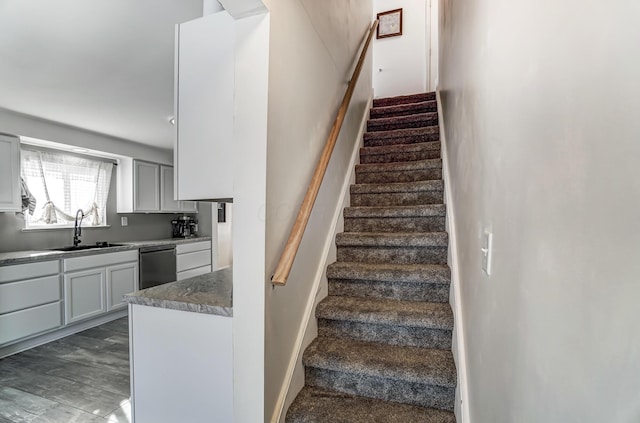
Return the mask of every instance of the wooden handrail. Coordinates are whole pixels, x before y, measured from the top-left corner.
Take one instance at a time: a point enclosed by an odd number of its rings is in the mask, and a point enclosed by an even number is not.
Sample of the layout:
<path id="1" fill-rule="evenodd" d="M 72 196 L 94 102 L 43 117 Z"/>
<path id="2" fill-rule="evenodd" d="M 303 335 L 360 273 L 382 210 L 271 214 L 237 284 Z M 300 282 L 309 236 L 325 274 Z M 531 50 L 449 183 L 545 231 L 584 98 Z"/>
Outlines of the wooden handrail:
<path id="1" fill-rule="evenodd" d="M 288 239 L 271 280 L 274 285 L 285 285 L 287 280 L 309 219 L 336 142 L 346 115 L 347 110 L 357 83 L 372 38 L 378 25 L 378 20 L 374 20 L 356 66 L 342 101 L 330 133 L 327 139 L 321 155 L 291 231 Z"/>

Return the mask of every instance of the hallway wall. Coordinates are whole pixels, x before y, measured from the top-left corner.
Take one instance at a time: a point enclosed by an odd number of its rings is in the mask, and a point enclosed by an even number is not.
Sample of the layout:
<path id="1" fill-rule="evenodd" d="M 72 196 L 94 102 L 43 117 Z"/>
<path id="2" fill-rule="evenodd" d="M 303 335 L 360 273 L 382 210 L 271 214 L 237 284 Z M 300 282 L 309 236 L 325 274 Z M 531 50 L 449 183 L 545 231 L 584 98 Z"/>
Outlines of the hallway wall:
<path id="1" fill-rule="evenodd" d="M 518 2 L 506 0 L 440 0 L 440 87 L 442 93 L 458 240 L 468 369 L 470 420 L 475 423 L 600 422 L 640 422 L 640 339 L 638 335 L 640 284 L 640 225 L 640 107 L 639 4 L 630 2 L 526 0 Z M 488 277 L 481 272 L 481 234 L 486 228 L 494 234 L 493 274 Z"/>
<path id="2" fill-rule="evenodd" d="M 367 58 L 319 194 L 289 279 L 285 287 L 272 288 L 270 280 L 288 236 L 342 99 L 359 53 L 360 46 L 371 24 L 372 1 L 352 0 L 279 0 L 265 2 L 270 12 L 271 23 L 270 45 L 266 207 L 262 216 L 266 219 L 265 334 L 265 422 L 277 418 L 282 398 L 282 386 L 287 387 L 289 362 L 296 359 L 296 342 L 305 314 L 308 299 L 315 297 L 312 287 L 318 269 L 322 270 L 324 243 L 330 232 L 334 211 L 340 201 L 340 193 L 359 129 L 371 92 L 371 53 Z M 302 366 L 298 365 L 289 397 L 290 401 L 304 384 Z"/>

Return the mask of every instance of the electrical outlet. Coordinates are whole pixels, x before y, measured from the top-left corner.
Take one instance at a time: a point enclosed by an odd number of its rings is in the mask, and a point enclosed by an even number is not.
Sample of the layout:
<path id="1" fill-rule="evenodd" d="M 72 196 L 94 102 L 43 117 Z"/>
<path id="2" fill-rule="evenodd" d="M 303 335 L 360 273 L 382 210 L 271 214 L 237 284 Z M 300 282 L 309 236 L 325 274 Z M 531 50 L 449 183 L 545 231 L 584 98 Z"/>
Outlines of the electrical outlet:
<path id="1" fill-rule="evenodd" d="M 124 216 L 122 217 L 121 218 L 121 226 L 128 226 L 128 217 Z"/>
<path id="2" fill-rule="evenodd" d="M 492 272 L 492 242 L 493 234 L 486 229 L 483 234 L 481 251 L 482 253 L 482 269 L 487 276 L 490 276 Z"/>

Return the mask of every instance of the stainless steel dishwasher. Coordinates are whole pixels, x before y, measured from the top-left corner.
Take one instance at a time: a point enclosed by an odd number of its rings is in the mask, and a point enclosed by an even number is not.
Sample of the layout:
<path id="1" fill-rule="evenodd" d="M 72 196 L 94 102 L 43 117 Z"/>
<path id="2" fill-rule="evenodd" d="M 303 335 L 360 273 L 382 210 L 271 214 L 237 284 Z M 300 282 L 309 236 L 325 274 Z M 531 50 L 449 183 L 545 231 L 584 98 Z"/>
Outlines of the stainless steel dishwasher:
<path id="1" fill-rule="evenodd" d="M 143 247 L 139 249 L 139 289 L 144 289 L 170 282 L 176 281 L 176 267 L 175 244 Z"/>

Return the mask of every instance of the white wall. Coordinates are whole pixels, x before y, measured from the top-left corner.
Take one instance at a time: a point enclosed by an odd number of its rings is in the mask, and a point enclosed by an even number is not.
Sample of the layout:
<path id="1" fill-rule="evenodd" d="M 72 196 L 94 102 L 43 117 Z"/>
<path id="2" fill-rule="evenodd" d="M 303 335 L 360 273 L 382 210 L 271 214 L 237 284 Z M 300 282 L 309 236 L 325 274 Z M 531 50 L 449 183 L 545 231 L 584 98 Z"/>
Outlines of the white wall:
<path id="1" fill-rule="evenodd" d="M 383 97 L 423 92 L 427 90 L 428 73 L 426 56 L 423 52 L 427 52 L 426 36 L 427 32 L 426 17 L 426 0 L 373 0 L 373 20 L 378 13 L 399 8 L 403 8 L 403 32 L 402 36 L 374 39 L 373 48 L 373 80 L 374 94 L 376 98 Z"/>
<path id="2" fill-rule="evenodd" d="M 253 423 L 262 421 L 264 414 L 265 334 L 265 226 L 264 207 L 266 199 L 267 115 L 269 40 L 269 14 L 264 14 L 236 20 L 236 71 L 234 137 L 234 195 L 233 212 L 234 226 L 232 234 L 233 250 L 233 295 L 234 401 L 234 422 L 239 423 Z"/>
<path id="3" fill-rule="evenodd" d="M 272 289 L 270 279 L 283 248 L 347 85 L 361 44 L 371 24 L 372 2 L 360 0 L 331 0 L 319 2 L 314 0 L 274 0 L 267 2 L 271 14 L 268 147 L 267 159 L 266 250 L 266 306 L 265 421 L 277 419 L 281 400 L 281 387 L 287 383 L 286 375 L 290 362 L 296 358 L 295 344 L 300 327 L 304 324 L 304 313 L 316 273 L 322 274 L 323 245 L 330 232 L 334 211 L 340 200 L 339 196 L 361 120 L 371 93 L 371 55 L 366 63 L 340 137 L 337 144 L 287 285 Z M 294 393 L 302 387 L 302 377 L 296 379 L 292 388 Z M 234 213 L 234 233 L 240 225 Z M 239 247 L 234 242 L 234 251 Z"/>
<path id="4" fill-rule="evenodd" d="M 640 105 L 639 4 L 627 2 L 528 0 L 517 2 L 506 0 L 440 1 L 440 85 L 442 91 L 459 250 L 468 367 L 470 418 L 475 423 L 594 422 L 640 422 L 640 338 L 638 334 L 640 286 L 639 228 L 640 210 Z M 481 273 L 480 235 L 485 227 L 494 232 L 494 273 L 488 278 Z"/>

